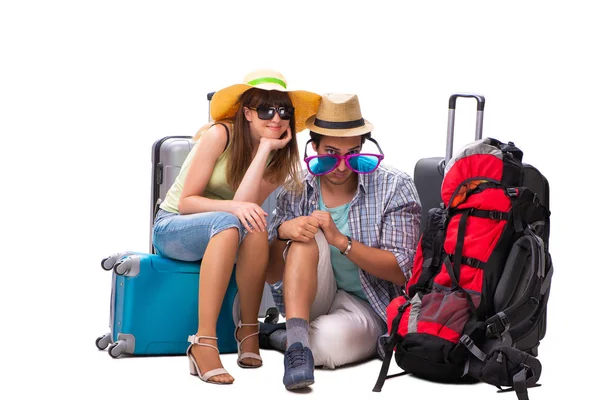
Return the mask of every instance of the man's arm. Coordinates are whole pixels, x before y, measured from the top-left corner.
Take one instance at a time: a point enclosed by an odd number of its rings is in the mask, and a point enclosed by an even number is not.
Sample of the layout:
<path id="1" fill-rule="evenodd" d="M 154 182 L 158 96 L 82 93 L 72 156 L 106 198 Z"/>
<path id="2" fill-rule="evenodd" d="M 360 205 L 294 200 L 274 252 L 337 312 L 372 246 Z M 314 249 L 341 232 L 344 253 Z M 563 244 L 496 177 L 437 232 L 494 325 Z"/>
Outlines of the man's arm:
<path id="1" fill-rule="evenodd" d="M 401 286 L 410 279 L 419 236 L 421 212 L 421 207 L 413 180 L 408 177 L 400 182 L 395 191 L 393 200 L 383 216 L 383 223 L 380 244 L 380 249 L 391 253 L 395 259 L 394 269 L 401 272 L 403 276 Z M 398 281 L 389 280 L 398 285 Z"/>
<path id="2" fill-rule="evenodd" d="M 380 244 L 380 248 L 371 247 L 352 239 L 352 245 L 347 255 L 350 260 L 360 268 L 371 274 L 400 286 L 404 285 L 411 275 L 412 266 L 418 237 L 421 208 L 413 182 L 409 179 L 405 179 L 397 186 L 389 205 L 382 217 L 382 228 Z M 346 250 L 349 242 L 347 237 L 339 232 L 329 213 L 321 211 L 316 211 L 312 214 L 318 217 L 322 228 L 329 243 L 342 252 Z"/>
<path id="3" fill-rule="evenodd" d="M 271 221 L 269 228 L 269 233 L 268 238 L 270 242 L 277 239 L 277 228 L 284 222 L 299 216 L 299 197 L 289 190 L 281 189 L 276 198 L 276 204 L 275 213 Z"/>
<path id="4" fill-rule="evenodd" d="M 380 278 L 400 286 L 406 284 L 406 278 L 402 270 L 398 268 L 398 262 L 393 252 L 367 246 L 353 239 L 352 242 L 352 247 L 347 256 L 352 262 L 365 271 Z"/>

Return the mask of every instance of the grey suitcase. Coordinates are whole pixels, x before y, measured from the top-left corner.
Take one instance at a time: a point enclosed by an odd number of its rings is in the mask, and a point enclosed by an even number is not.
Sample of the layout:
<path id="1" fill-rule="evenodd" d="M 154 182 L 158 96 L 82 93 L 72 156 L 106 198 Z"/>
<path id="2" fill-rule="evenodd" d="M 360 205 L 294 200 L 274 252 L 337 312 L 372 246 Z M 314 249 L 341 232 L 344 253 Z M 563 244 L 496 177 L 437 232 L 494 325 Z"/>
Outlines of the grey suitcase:
<path id="1" fill-rule="evenodd" d="M 150 234 L 149 243 L 150 253 L 156 253 L 152 243 L 152 230 L 156 213 L 167 192 L 175 180 L 186 157 L 193 147 L 192 136 L 167 136 L 158 140 L 153 144 L 152 151 L 152 183 L 151 181 L 152 193 L 151 197 Z M 259 312 L 259 318 L 265 318 L 269 322 L 277 322 L 279 315 L 269 286 L 265 283 L 262 300 Z M 268 197 L 262 205 L 262 208 L 268 213 L 267 222 L 269 225 L 276 207 L 276 201 L 277 189 Z M 209 104 L 214 92 L 210 92 L 207 97 Z"/>
<path id="2" fill-rule="evenodd" d="M 483 116 L 485 104 L 484 96 L 476 94 L 452 94 L 449 99 L 449 105 L 446 150 L 446 157 L 433 157 L 420 159 L 415 165 L 414 174 L 414 181 L 422 206 L 421 227 L 420 231 L 423 232 L 427 218 L 430 209 L 440 207 L 442 203 L 441 196 L 441 187 L 443 179 L 445 165 L 452 157 L 454 137 L 454 126 L 456 102 L 458 98 L 474 98 L 477 102 L 477 110 L 475 140 L 482 139 Z M 537 194 L 541 202 L 550 210 L 550 193 L 548 181 L 538 169 L 528 163 L 523 163 L 524 169 L 524 184 Z M 519 341 L 519 348 L 529 351 L 537 357 L 537 348 L 546 331 L 546 310 L 534 331 Z M 549 244 L 549 236 L 543 239 Z M 549 227 L 547 232 L 549 235 Z"/>

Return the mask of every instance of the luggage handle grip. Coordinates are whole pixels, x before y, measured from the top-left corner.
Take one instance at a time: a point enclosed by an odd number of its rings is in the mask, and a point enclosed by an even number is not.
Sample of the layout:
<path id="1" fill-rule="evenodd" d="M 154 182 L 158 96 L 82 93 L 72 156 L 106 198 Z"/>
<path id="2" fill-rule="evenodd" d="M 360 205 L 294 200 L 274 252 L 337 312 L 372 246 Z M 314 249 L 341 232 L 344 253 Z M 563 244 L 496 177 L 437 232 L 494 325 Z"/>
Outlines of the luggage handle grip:
<path id="1" fill-rule="evenodd" d="M 485 105 L 485 98 L 483 95 L 473 94 L 452 94 L 449 99 L 448 125 L 447 132 L 446 154 L 444 164 L 447 164 L 452 157 L 454 134 L 455 111 L 456 105 L 456 101 L 459 97 L 464 98 L 475 98 L 477 102 L 477 114 L 476 125 L 475 140 L 480 140 L 482 137 L 483 114 Z"/>
<path id="2" fill-rule="evenodd" d="M 208 120 L 210 123 L 211 119 L 210 108 L 210 103 L 213 97 L 216 92 L 215 91 L 207 93 L 207 99 L 209 104 L 208 111 Z"/>
<path id="3" fill-rule="evenodd" d="M 456 102 L 457 98 L 461 97 L 462 98 L 475 98 L 477 101 L 477 110 L 479 111 L 483 111 L 485 106 L 485 98 L 483 95 L 473 94 L 454 94 L 450 96 L 449 101 L 449 109 L 453 109 L 453 111 L 456 107 Z"/>

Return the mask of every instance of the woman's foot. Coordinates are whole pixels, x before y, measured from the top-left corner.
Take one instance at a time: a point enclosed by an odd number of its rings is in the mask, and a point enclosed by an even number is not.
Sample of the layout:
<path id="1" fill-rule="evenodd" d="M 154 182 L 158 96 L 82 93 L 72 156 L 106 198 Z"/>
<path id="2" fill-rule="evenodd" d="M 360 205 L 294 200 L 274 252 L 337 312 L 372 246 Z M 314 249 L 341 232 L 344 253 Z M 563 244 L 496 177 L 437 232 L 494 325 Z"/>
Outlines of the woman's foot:
<path id="1" fill-rule="evenodd" d="M 223 367 L 218 351 L 211 347 L 198 345 L 192 345 L 191 352 L 197 365 L 200 370 L 200 374 L 203 376 L 206 372 Z M 229 384 L 233 383 L 234 379 L 229 373 L 223 373 L 209 378 L 208 381 Z M 201 343 L 209 344 L 213 346 L 217 346 L 217 341 L 213 339 L 202 338 L 198 340 Z"/>
<path id="2" fill-rule="evenodd" d="M 250 353 L 259 356 L 259 340 L 258 331 L 259 327 L 257 322 L 256 324 L 242 324 L 235 332 L 237 341 L 241 342 L 239 354 Z M 260 367 L 262 364 L 262 360 L 255 358 L 246 357 L 239 359 L 238 364 L 252 368 Z"/>

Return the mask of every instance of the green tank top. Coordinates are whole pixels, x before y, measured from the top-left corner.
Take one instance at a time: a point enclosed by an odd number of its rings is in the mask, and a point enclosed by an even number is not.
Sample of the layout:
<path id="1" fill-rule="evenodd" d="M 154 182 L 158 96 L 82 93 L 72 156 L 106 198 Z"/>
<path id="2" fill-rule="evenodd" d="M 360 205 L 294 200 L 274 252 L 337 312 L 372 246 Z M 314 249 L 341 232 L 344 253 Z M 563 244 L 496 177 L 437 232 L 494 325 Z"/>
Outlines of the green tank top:
<path id="1" fill-rule="evenodd" d="M 227 170 L 229 154 L 229 149 L 231 146 L 232 133 L 230 131 L 230 139 L 226 149 L 219 157 L 216 161 L 213 172 L 202 196 L 205 197 L 218 200 L 232 200 L 234 196 L 235 192 L 231 186 L 227 182 L 226 174 Z M 188 173 L 191 162 L 202 140 L 201 136 L 186 158 L 177 177 L 165 197 L 164 201 L 160 204 L 160 208 L 169 212 L 178 213 L 178 204 L 186 177 Z"/>

